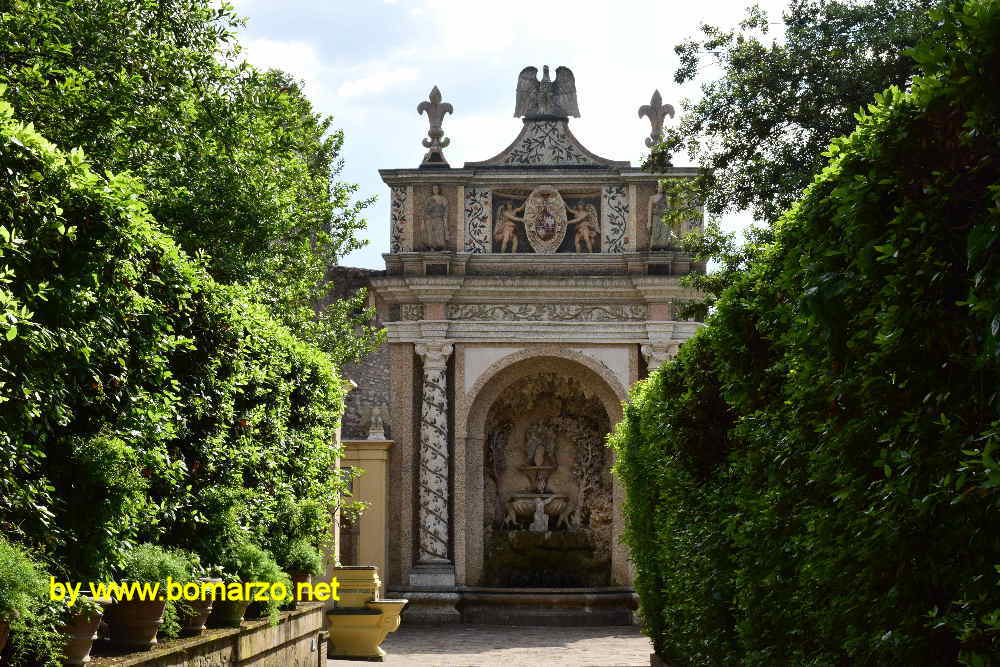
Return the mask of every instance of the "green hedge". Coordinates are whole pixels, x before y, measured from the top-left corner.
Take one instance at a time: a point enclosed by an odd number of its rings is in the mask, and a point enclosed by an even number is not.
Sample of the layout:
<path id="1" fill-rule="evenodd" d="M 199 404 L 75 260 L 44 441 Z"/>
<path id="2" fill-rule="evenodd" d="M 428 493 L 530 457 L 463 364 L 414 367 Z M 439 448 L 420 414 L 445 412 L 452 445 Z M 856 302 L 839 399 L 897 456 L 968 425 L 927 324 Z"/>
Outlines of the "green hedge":
<path id="1" fill-rule="evenodd" d="M 936 16 L 937 34 L 914 54 L 925 71 L 906 93 L 891 88 L 861 115 L 855 133 L 832 144 L 829 165 L 776 227 L 774 244 L 754 250 L 760 260 L 723 295 L 705 329 L 683 347 L 677 359 L 637 386 L 612 439 L 617 455 L 616 471 L 627 487 L 626 538 L 635 562 L 644 623 L 658 653 L 674 664 L 991 664 L 1000 653 L 1000 472 L 997 465 L 1000 425 L 1000 102 L 1000 3 L 982 0 L 956 5 Z"/>
<path id="2" fill-rule="evenodd" d="M 343 385 L 329 356 L 293 337 L 241 288 L 218 285 L 156 225 L 143 203 L 140 184 L 127 176 L 93 174 L 80 151 L 61 152 L 31 128 L 16 123 L 10 105 L 0 100 L 0 421 L 0 530 L 42 555 L 57 576 L 81 579 L 111 577 L 126 550 L 142 541 L 195 550 L 208 563 L 216 562 L 231 545 L 247 537 L 278 554 L 293 540 L 305 538 L 316 544 L 328 530 L 330 509 L 343 485 L 332 477 L 335 436 L 343 404 Z"/>

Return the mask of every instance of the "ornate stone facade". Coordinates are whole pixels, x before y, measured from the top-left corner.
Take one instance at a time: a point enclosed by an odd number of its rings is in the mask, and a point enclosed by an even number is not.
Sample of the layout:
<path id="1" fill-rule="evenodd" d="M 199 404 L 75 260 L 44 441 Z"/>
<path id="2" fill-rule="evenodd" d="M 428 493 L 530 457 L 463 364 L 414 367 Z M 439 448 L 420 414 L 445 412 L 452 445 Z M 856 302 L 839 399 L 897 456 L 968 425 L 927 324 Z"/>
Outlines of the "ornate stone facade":
<path id="1" fill-rule="evenodd" d="M 671 169 L 667 174 L 651 174 L 591 153 L 571 134 L 568 118 L 576 103 L 568 85 L 573 75 L 559 68 L 556 82 L 522 71 L 518 106 L 525 119 L 514 142 L 493 158 L 456 167 L 381 170 L 391 193 L 391 247 L 384 274 L 369 279 L 370 296 L 387 329 L 388 369 L 387 432 L 395 442 L 390 451 L 386 573 L 389 590 L 411 600 L 407 618 L 450 622 L 459 620 L 458 603 L 463 596 L 522 586 L 605 588 L 630 585 L 632 573 L 621 539 L 623 491 L 609 473 L 612 460 L 603 439 L 619 418 L 630 386 L 670 358 L 699 325 L 678 319 L 679 305 L 697 297 L 679 282 L 683 274 L 704 269 L 677 249 L 649 249 L 649 202 L 659 179 L 695 177 L 694 169 Z M 444 221 L 448 228 L 430 235 L 448 243 L 426 242 L 422 227 Z M 345 419 L 360 430 L 377 424 L 374 416 Z M 566 555 L 554 564 L 545 559 L 553 547 Z"/>

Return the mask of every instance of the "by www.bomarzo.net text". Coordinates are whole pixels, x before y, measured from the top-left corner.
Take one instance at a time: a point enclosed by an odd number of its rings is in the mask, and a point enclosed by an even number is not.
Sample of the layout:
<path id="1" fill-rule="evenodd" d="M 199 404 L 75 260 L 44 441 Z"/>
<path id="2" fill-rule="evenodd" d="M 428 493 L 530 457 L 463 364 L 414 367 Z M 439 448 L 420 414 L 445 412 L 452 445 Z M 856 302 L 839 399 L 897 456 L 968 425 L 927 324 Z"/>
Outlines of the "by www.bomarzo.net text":
<path id="1" fill-rule="evenodd" d="M 168 576 L 165 587 L 158 583 L 136 582 L 86 582 L 89 596 L 96 599 L 104 599 L 150 601 L 160 599 L 171 601 L 192 601 L 208 599 L 223 601 L 286 601 L 292 599 L 292 594 L 283 583 L 257 582 L 236 582 L 228 583 L 205 581 L 179 583 Z M 335 577 L 329 582 L 299 582 L 295 588 L 296 599 L 310 599 L 321 602 L 330 600 L 339 601 L 338 589 L 340 584 Z M 50 600 L 64 600 L 69 607 L 74 605 L 84 588 L 84 582 L 57 582 L 54 577 L 50 577 Z"/>

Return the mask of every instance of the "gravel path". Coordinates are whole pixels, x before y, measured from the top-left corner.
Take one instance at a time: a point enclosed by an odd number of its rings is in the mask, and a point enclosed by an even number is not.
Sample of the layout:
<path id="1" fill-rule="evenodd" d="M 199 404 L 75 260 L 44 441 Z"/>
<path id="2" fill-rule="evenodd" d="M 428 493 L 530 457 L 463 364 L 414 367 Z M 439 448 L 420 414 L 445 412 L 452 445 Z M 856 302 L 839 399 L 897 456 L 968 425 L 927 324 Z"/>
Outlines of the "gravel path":
<path id="1" fill-rule="evenodd" d="M 649 640 L 634 627 L 535 627 L 464 625 L 442 626 L 408 626 L 404 623 L 397 631 L 389 635 L 381 647 L 388 653 L 383 664 L 389 665 L 454 666 L 489 666 L 520 667 L 561 665 L 586 666 L 647 666 L 652 648 Z M 359 662 L 332 660 L 327 663 L 330 667 L 363 664 Z"/>

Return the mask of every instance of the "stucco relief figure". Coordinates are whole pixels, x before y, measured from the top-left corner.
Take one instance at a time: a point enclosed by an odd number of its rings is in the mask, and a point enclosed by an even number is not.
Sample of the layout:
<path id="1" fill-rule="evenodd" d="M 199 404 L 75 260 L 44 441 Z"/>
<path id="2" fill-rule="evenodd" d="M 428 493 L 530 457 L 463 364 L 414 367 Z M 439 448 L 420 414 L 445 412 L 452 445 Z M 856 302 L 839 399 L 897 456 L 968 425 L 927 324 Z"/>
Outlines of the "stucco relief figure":
<path id="1" fill-rule="evenodd" d="M 440 186 L 432 185 L 432 194 L 425 203 L 423 211 L 423 225 L 425 240 L 425 250 L 442 250 L 447 248 L 449 239 L 448 228 L 448 200 L 440 193 Z"/>
<path id="2" fill-rule="evenodd" d="M 584 245 L 589 253 L 595 252 L 595 243 L 600 237 L 600 231 L 597 213 L 593 205 L 585 205 L 581 203 L 571 210 L 576 217 L 568 220 L 568 224 L 576 223 L 574 242 L 577 253 L 582 253 Z"/>
<path id="3" fill-rule="evenodd" d="M 516 208 L 509 202 L 502 205 L 499 210 L 499 216 L 495 228 L 494 238 L 500 245 L 499 253 L 507 252 L 516 253 L 518 248 L 517 224 L 525 222 L 523 216 L 518 216 L 518 213 L 523 213 L 525 207 L 525 203 Z"/>
<path id="4" fill-rule="evenodd" d="M 663 217 L 667 210 L 668 206 L 667 196 L 663 193 L 663 184 L 658 182 L 657 193 L 650 197 L 648 206 L 649 216 L 647 224 L 650 241 L 649 246 L 651 250 L 671 248 L 674 240 L 671 225 L 663 221 Z"/>

